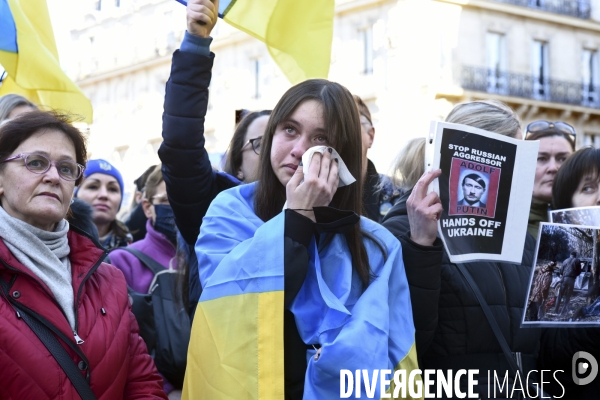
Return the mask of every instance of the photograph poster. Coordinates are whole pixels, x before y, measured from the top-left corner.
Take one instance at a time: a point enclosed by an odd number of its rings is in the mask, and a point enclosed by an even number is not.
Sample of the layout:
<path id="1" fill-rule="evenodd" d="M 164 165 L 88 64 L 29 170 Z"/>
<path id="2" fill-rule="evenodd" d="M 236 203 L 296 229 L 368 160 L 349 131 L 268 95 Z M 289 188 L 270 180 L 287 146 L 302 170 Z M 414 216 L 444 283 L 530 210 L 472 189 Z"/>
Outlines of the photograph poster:
<path id="1" fill-rule="evenodd" d="M 441 169 L 443 174 L 428 189 L 438 193 L 444 210 L 438 224 L 439 233 L 452 263 L 469 262 L 477 260 L 494 260 L 515 263 L 521 263 L 531 202 L 523 200 L 523 193 L 532 193 L 538 148 L 538 141 L 523 141 L 464 125 L 433 122 L 426 150 L 426 170 Z"/>
<path id="2" fill-rule="evenodd" d="M 523 318 L 523 326 L 540 327 L 582 327 L 591 326 L 600 327 L 600 297 L 595 298 L 594 282 L 598 279 L 596 275 L 598 259 L 598 227 L 550 223 L 541 223 L 535 256 Z"/>
<path id="3" fill-rule="evenodd" d="M 592 226 L 596 227 L 600 227 L 600 207 L 596 206 L 591 207 L 584 207 L 574 208 L 555 210 L 550 212 L 550 222 L 555 223 Z"/>

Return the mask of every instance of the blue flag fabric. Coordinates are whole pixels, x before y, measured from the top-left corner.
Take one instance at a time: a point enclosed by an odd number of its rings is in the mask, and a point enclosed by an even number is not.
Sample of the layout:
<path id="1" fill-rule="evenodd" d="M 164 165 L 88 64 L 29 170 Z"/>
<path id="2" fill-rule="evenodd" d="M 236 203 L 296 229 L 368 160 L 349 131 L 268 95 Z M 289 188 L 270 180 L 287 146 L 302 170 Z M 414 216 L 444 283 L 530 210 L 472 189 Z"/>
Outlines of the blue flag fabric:
<path id="1" fill-rule="evenodd" d="M 16 27 L 9 5 L 7 0 L 0 0 L 0 50 L 15 53 L 18 51 Z"/>
<path id="2" fill-rule="evenodd" d="M 378 245 L 369 239 L 364 239 L 373 276 L 370 284 L 364 291 L 360 278 L 353 268 L 345 236 L 336 234 L 330 243 L 318 252 L 314 237 L 309 249 L 310 257 L 307 277 L 291 307 L 300 335 L 306 344 L 321 344 L 321 353 L 316 361 L 314 357 L 315 349 L 307 352 L 308 365 L 305 383 L 304 398 L 327 399 L 340 397 L 340 370 L 369 370 L 372 377 L 373 370 L 417 368 L 412 311 L 400 244 L 392 234 L 380 225 L 365 218 L 361 218 L 361 228 L 375 238 L 387 254 L 383 254 Z M 227 297 L 284 290 L 284 211 L 266 223 L 254 214 L 253 200 L 256 182 L 222 192 L 212 203 L 203 221 L 199 238 L 195 246 L 203 290 L 199 306 Z M 381 397 L 380 385 L 376 385 L 375 398 Z M 215 324 L 204 320 L 193 324 Z M 219 335 L 213 335 L 215 341 L 219 341 Z M 220 347 L 228 347 L 227 343 L 220 343 Z"/>

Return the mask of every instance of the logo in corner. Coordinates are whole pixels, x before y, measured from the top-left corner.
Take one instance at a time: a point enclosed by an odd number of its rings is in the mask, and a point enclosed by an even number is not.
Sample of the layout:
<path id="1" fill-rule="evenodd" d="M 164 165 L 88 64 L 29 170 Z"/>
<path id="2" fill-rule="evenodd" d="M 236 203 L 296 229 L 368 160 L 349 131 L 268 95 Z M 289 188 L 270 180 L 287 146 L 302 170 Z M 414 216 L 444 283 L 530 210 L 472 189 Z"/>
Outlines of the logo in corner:
<path id="1" fill-rule="evenodd" d="M 586 385 L 590 383 L 595 379 L 598 374 L 598 363 L 594 356 L 587 352 L 583 351 L 580 351 L 575 353 L 572 359 L 572 377 L 575 384 L 580 385 Z M 583 378 L 579 377 L 586 374 L 588 375 Z"/>

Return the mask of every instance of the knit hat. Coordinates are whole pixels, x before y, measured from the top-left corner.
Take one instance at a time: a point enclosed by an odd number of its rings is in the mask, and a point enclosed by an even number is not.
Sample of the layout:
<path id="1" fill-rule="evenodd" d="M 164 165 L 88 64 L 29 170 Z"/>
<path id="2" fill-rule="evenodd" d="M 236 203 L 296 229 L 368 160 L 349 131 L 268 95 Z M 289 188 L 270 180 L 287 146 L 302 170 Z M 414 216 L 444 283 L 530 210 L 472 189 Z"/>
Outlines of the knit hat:
<path id="1" fill-rule="evenodd" d="M 113 177 L 117 180 L 120 187 L 122 197 L 121 202 L 122 203 L 124 191 L 124 182 L 121 173 L 111 164 L 107 161 L 102 159 L 95 159 L 91 160 L 88 160 L 86 167 L 83 174 L 85 179 L 92 174 L 99 173 L 109 175 Z M 120 209 L 121 203 L 119 207 Z"/>

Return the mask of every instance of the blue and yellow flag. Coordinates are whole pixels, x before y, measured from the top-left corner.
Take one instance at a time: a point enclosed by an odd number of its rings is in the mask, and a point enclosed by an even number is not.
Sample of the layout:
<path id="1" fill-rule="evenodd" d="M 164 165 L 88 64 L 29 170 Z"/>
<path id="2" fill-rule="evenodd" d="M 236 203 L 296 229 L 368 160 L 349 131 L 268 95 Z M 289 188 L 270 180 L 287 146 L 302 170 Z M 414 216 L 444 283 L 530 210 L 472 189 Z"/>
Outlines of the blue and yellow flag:
<path id="1" fill-rule="evenodd" d="M 5 70 L 7 75 L 2 81 L 0 88 L 0 96 L 5 94 L 14 93 L 22 95 L 34 103 L 62 111 L 83 116 L 88 123 L 92 122 L 92 105 L 75 83 L 71 81 L 60 67 L 59 60 L 46 1 L 42 0 L 0 0 L 0 64 Z"/>
<path id="2" fill-rule="evenodd" d="M 329 72 L 333 31 L 334 9 L 334 0 L 266 0 L 262 1 L 242 0 L 221 0 L 219 6 L 219 13 L 226 22 L 264 42 L 267 46 L 270 54 L 291 83 L 296 84 L 310 78 L 327 78 Z"/>
<path id="3" fill-rule="evenodd" d="M 183 394 L 183 399 L 240 400 L 245 399 L 280 400 L 285 398 L 284 375 L 284 234 L 285 216 L 284 212 L 265 223 L 254 213 L 253 202 L 256 183 L 236 187 L 221 193 L 213 202 L 204 218 L 196 248 L 203 291 L 194 317 Z M 361 227 L 377 238 L 379 245 L 371 240 L 364 241 L 374 279 L 364 291 L 361 280 L 353 269 L 345 237 L 337 233 L 325 247 L 318 250 L 314 237 L 309 250 L 310 258 L 306 279 L 290 308 L 294 315 L 299 334 L 304 343 L 321 345 L 320 356 L 315 358 L 315 350 L 307 350 L 308 361 L 304 390 L 304 399 L 331 399 L 340 397 L 340 370 L 367 370 L 371 373 L 380 369 L 403 369 L 408 374 L 418 368 L 414 340 L 414 329 L 409 291 L 399 241 L 380 225 L 361 217 Z M 374 388 L 374 398 L 381 398 L 380 385 Z M 366 394 L 363 382 L 361 390 Z"/>
<path id="4" fill-rule="evenodd" d="M 322 78 L 327 79 L 330 65 L 334 15 L 334 0 L 221 0 L 219 4 L 219 16 L 231 25 L 249 34 L 265 43 L 272 57 L 289 81 L 294 84 L 313 78 Z M 176 0 L 183 4 L 187 4 L 187 0 Z"/>

